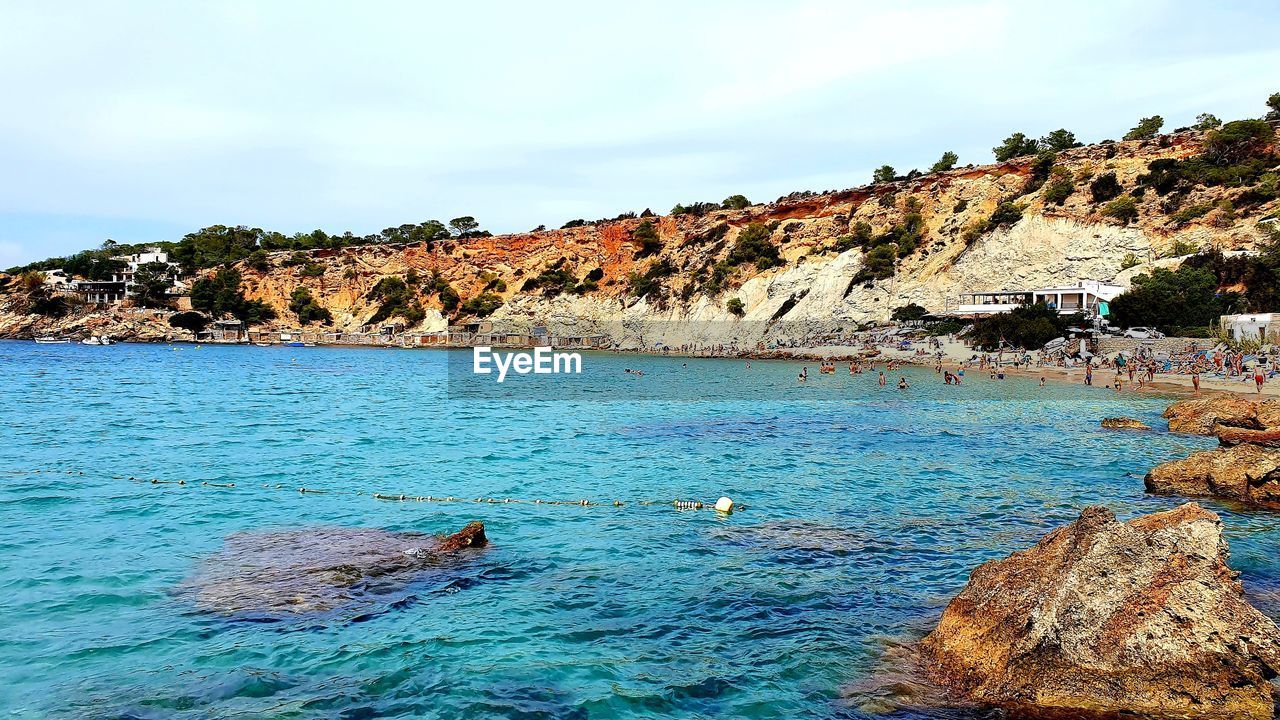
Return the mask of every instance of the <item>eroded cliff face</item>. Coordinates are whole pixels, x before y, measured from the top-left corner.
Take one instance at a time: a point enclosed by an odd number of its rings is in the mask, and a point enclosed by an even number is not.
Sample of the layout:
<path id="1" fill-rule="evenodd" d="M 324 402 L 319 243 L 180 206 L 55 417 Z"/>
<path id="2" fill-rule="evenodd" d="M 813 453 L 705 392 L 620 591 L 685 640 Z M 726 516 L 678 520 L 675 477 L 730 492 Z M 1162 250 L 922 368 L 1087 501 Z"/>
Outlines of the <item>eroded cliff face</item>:
<path id="1" fill-rule="evenodd" d="M 298 284 L 307 286 L 343 328 L 356 328 L 377 310 L 367 293 L 382 277 L 409 273 L 440 276 L 466 300 L 487 291 L 501 295 L 505 304 L 489 317 L 495 328 L 517 332 L 570 319 L 581 334 L 622 324 L 671 322 L 685 328 L 689 339 L 746 339 L 775 323 L 813 333 L 849 330 L 860 324 L 886 320 L 893 309 L 912 302 L 940 311 L 961 292 L 1027 288 L 1084 279 L 1117 280 L 1127 254 L 1145 261 L 1165 255 L 1176 243 L 1223 249 L 1246 248 L 1260 238 L 1254 221 L 1274 208 L 1257 208 L 1228 225 L 1209 215 L 1181 226 L 1172 220 L 1162 198 L 1150 192 L 1139 198 L 1140 220 L 1127 226 L 1102 217 L 1088 187 L 1091 178 L 1113 172 L 1122 187 L 1132 189 L 1153 159 L 1189 157 L 1201 151 L 1201 136 L 1190 132 L 1154 141 L 1087 146 L 1059 154 L 1057 165 L 1073 173 L 1076 189 L 1062 205 L 1044 202 L 1045 187 L 1021 195 L 1033 171 L 1034 157 L 924 176 L 915 179 L 693 217 L 685 215 L 653 218 L 663 249 L 645 258 L 632 234 L 643 220 L 629 219 L 588 227 L 476 239 L 438 246 L 376 247 L 314 252 L 324 276 L 309 278 L 279 265 L 289 254 L 280 254 L 266 272 L 244 271 L 250 295 L 274 305 L 287 325 L 289 295 Z M 854 282 L 866 259 L 862 248 L 837 251 L 837 241 L 861 221 L 878 234 L 904 222 L 911 201 L 923 218 L 924 238 L 915 252 L 901 259 L 892 278 Z M 750 263 L 738 264 L 717 293 L 706 288 L 707 279 L 750 223 L 766 223 L 784 264 L 762 271 Z M 596 291 L 548 296 L 542 288 L 525 289 L 530 280 L 551 267 L 565 270 L 581 281 L 601 274 Z M 1026 206 L 1021 220 L 966 241 L 965 229 L 990 216 L 1001 201 L 1013 198 Z M 675 272 L 658 280 L 660 291 L 643 298 L 634 297 L 628 277 L 665 261 Z M 420 329 L 442 329 L 446 323 L 437 295 L 422 293 L 423 306 L 432 309 Z M 1230 194 L 1221 188 L 1201 188 L 1182 205 L 1218 200 Z M 740 320 L 725 307 L 730 297 L 741 300 L 745 314 Z M 1125 281 L 1142 267 L 1125 271 Z"/>
<path id="2" fill-rule="evenodd" d="M 301 285 L 334 316 L 331 330 L 353 332 L 367 326 L 381 304 L 369 293 L 383 277 L 412 275 L 426 280 L 412 289 L 426 317 L 405 330 L 434 331 L 475 317 L 446 309 L 436 289 L 445 282 L 465 300 L 490 292 L 504 303 L 488 318 L 495 330 L 525 333 L 534 325 L 573 326 L 572 334 L 610 333 L 620 325 L 678 327 L 686 340 L 753 342 L 785 325 L 790 336 L 852 330 L 862 323 L 886 321 L 894 308 L 913 302 L 940 312 L 962 292 L 1023 289 L 1090 279 L 1125 282 L 1151 265 L 1121 270 L 1128 254 L 1145 263 L 1168 254 L 1175 245 L 1228 250 L 1247 248 L 1260 239 L 1257 221 L 1276 210 L 1276 201 L 1243 209 L 1232 219 L 1216 211 L 1182 224 L 1173 220 L 1170 199 L 1149 191 L 1138 197 L 1139 218 L 1130 225 L 1104 218 L 1088 187 L 1092 179 L 1111 172 L 1127 192 L 1156 158 L 1186 158 L 1201 152 L 1203 136 L 1192 131 L 1151 140 L 1092 145 L 1060 153 L 1055 163 L 1074 177 L 1074 192 L 1061 204 L 1045 202 L 1046 185 L 1027 192 L 1036 165 L 1034 157 L 922 176 L 914 179 L 706 214 L 652 217 L 662 248 L 646 255 L 633 235 L 644 219 L 627 219 L 576 228 L 412 245 L 358 247 L 308 252 L 309 271 L 290 252 L 273 253 L 264 269 L 241 266 L 247 295 L 276 308 L 279 328 L 298 328 L 297 318 L 288 308 L 292 292 Z M 914 251 L 898 260 L 892 277 L 865 279 L 866 252 L 858 247 L 842 250 L 840 240 L 863 222 L 877 235 L 903 223 L 912 211 L 919 214 L 924 236 Z M 755 222 L 765 224 L 782 264 L 761 271 L 752 262 L 724 265 L 740 235 Z M 1025 205 L 1021 220 L 980 234 L 965 231 L 989 218 L 1002 200 Z M 580 286 L 575 291 L 556 293 L 530 281 L 549 270 L 562 271 Z M 1180 207 L 1230 198 L 1237 190 L 1199 187 L 1180 203 Z M 657 290 L 637 298 L 630 274 L 654 274 Z M 0 322 L 0 333 L 11 335 L 40 327 L 10 319 Z M 726 307 L 732 297 L 742 301 L 741 319 Z M 712 283 L 718 263 L 723 277 Z"/>

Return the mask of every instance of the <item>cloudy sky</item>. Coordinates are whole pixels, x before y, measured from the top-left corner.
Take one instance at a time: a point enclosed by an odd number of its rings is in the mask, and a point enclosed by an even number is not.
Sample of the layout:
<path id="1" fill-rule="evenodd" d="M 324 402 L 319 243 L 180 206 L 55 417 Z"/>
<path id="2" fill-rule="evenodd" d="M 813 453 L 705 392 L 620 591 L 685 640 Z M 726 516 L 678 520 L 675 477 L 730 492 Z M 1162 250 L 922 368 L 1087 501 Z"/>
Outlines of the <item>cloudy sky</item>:
<path id="1" fill-rule="evenodd" d="M 1037 10 L 1019 2 L 859 3 L 843 1 L 559 2 L 193 2 L 108 0 L 48 3 L 0 0 L 0 169 L 0 267 L 95 246 L 108 237 L 124 243 L 170 239 L 209 224 L 243 224 L 289 232 L 313 230 L 372 232 L 388 226 L 470 214 L 495 233 L 650 208 L 661 212 L 682 201 L 720 200 L 734 192 L 765 201 L 795 190 L 851 187 L 868 181 L 873 168 L 887 162 L 902 171 L 931 164 L 944 150 L 956 150 L 962 163 L 991 161 L 990 148 L 1015 129 L 1037 136 L 1063 125 L 1087 141 L 1119 137 L 1143 115 L 1162 114 L 1171 129 L 1208 110 L 1225 119 L 1260 116 L 1266 96 L 1280 90 L 1280 6 L 1262 2 L 1208 3 L 1138 2 L 1056 3 Z"/>

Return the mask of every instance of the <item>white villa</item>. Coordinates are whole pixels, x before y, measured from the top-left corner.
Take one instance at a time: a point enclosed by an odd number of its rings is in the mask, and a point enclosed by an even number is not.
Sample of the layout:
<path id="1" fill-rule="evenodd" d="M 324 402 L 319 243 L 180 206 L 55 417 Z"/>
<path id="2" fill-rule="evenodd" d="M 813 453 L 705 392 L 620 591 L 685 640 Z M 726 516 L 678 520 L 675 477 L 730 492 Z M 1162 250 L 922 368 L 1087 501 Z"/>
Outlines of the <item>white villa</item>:
<path id="1" fill-rule="evenodd" d="M 173 274 L 174 286 L 170 294 L 183 294 L 186 290 L 186 285 L 178 277 L 179 266 L 169 260 L 167 253 L 157 247 L 150 247 L 146 251 L 128 255 L 114 256 L 110 259 L 122 262 L 124 267 L 114 273 L 111 279 L 99 281 L 81 280 L 69 282 L 69 288 L 91 303 L 110 304 L 121 302 L 127 298 L 134 285 L 134 278 L 139 268 L 150 263 L 165 263 Z"/>
<path id="2" fill-rule="evenodd" d="M 1079 280 L 1075 284 L 1031 289 L 976 292 L 961 294 L 957 303 L 948 303 L 944 314 L 961 317 L 981 317 L 1010 311 L 1021 306 L 1043 302 L 1063 315 L 1081 313 L 1095 317 L 1104 317 L 1109 314 L 1108 303 L 1126 289 L 1122 286 L 1107 284 L 1094 280 Z"/>

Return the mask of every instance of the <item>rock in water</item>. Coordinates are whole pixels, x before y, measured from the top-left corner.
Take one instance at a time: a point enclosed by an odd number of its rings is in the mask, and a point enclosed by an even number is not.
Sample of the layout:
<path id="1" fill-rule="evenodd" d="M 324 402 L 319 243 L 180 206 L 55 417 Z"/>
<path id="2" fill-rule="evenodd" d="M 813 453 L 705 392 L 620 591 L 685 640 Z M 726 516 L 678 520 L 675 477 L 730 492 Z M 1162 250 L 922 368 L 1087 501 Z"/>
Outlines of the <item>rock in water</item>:
<path id="1" fill-rule="evenodd" d="M 1272 718 L 1275 711 L 1271 679 L 1280 667 L 1280 628 L 1245 601 L 1237 575 L 1229 569 L 1218 516 L 1191 503 L 1175 509 L 1120 522 L 1105 507 L 1088 507 L 1078 520 L 1045 536 L 1035 547 L 977 567 L 964 590 L 948 605 L 937 628 L 921 643 L 921 670 L 927 677 L 967 700 L 1015 709 L 1044 709 L 1091 713 L 1133 712 L 1155 716 Z"/>
<path id="2" fill-rule="evenodd" d="M 426 570 L 445 567 L 465 549 L 482 547 L 487 543 L 483 523 L 473 522 L 449 537 L 361 528 L 325 527 L 266 532 L 240 532 L 227 537 L 222 550 L 202 561 L 195 574 L 183 583 L 201 609 L 222 613 L 279 616 L 332 610 L 382 590 L 400 588 Z"/>
<path id="3" fill-rule="evenodd" d="M 1268 406 L 1263 413 L 1265 420 L 1279 419 L 1276 412 L 1277 408 L 1272 402 L 1260 403 L 1231 395 L 1225 395 L 1200 399 L 1184 400 L 1170 405 L 1162 415 L 1169 420 L 1169 431 L 1201 435 L 1214 435 L 1217 425 L 1255 429 L 1265 427 L 1260 420 L 1260 405 Z"/>
<path id="4" fill-rule="evenodd" d="M 1147 491 L 1160 494 L 1173 494 L 1191 497 L 1211 497 L 1232 500 L 1259 507 L 1280 510 L 1280 449 L 1264 447 L 1252 444 L 1242 444 L 1194 453 L 1186 459 L 1163 463 L 1149 471 L 1144 480 Z"/>
<path id="5" fill-rule="evenodd" d="M 1107 418 L 1101 421 L 1101 427 L 1111 429 L 1121 429 L 1150 430 L 1149 426 L 1137 419 L 1125 417 Z"/>

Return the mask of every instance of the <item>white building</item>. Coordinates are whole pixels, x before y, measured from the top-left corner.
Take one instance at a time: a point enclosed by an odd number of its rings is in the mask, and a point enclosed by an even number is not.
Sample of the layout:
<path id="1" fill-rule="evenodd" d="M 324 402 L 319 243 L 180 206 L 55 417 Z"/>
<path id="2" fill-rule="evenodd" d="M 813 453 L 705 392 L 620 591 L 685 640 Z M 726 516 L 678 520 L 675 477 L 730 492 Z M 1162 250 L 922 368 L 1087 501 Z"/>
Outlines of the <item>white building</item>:
<path id="1" fill-rule="evenodd" d="M 169 291 L 169 295 L 181 295 L 187 293 L 187 286 L 178 278 L 179 268 L 177 264 L 169 261 L 167 253 L 157 247 L 150 247 L 146 251 L 128 255 L 114 256 L 110 259 L 123 263 L 124 267 L 114 272 L 110 280 L 102 281 L 93 281 L 83 280 L 70 282 L 70 288 L 82 296 L 86 302 L 102 304 L 112 304 L 124 301 L 132 291 L 136 274 L 139 268 L 150 263 L 163 263 L 167 265 L 174 281 L 173 288 Z"/>
<path id="2" fill-rule="evenodd" d="M 1051 308 L 1057 309 L 1060 314 L 1070 314 L 1081 312 L 1094 317 L 1109 315 L 1107 304 L 1126 289 L 1122 286 L 1105 284 L 1094 280 L 1080 280 L 1073 286 L 1043 288 L 1032 290 L 1033 303 L 1043 302 Z"/>
<path id="3" fill-rule="evenodd" d="M 1262 313 L 1258 314 L 1248 314 L 1226 315 L 1220 317 L 1220 324 L 1233 340 L 1243 340 L 1248 339 L 1266 342 L 1269 331 L 1273 334 L 1280 331 L 1280 326 L 1273 324 L 1280 321 L 1280 313 Z"/>
<path id="4" fill-rule="evenodd" d="M 1010 311 L 1018 307 L 1042 302 L 1063 315 L 1082 313 L 1095 317 L 1104 317 L 1109 314 L 1108 303 L 1126 289 L 1122 286 L 1106 284 L 1095 280 L 1079 280 L 1073 285 L 1069 285 L 1020 290 L 1011 290 L 976 292 L 961 294 L 957 303 L 948 305 L 944 312 L 949 315 L 965 317 L 981 317 Z"/>
<path id="5" fill-rule="evenodd" d="M 112 257 L 111 259 L 123 262 L 125 267 L 113 274 L 112 281 L 117 282 L 123 282 L 131 286 L 135 274 L 140 266 L 152 263 L 165 263 L 176 275 L 177 267 L 175 263 L 170 263 L 166 252 L 157 247 L 151 247 L 144 252 Z"/>

